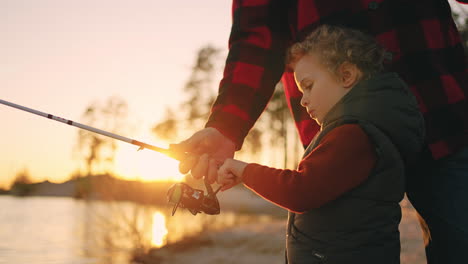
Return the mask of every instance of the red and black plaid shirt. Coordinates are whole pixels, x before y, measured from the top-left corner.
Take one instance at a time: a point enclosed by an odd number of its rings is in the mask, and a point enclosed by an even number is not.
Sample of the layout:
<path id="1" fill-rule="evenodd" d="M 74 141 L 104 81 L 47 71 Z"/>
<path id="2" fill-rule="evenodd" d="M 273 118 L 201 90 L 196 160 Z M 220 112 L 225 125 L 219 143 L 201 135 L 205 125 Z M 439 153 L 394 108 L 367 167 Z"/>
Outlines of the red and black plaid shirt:
<path id="1" fill-rule="evenodd" d="M 462 41 L 452 18 L 450 6 L 446 0 L 345 0 L 233 0 L 233 24 L 229 41 L 229 53 L 217 98 L 206 126 L 216 128 L 236 143 L 239 149 L 242 145 L 244 138 L 265 108 L 274 90 L 275 84 L 281 79 L 285 87 L 285 93 L 303 144 L 307 146 L 319 128 L 300 105 L 301 94 L 297 88 L 291 72 L 285 72 L 285 56 L 287 48 L 294 42 L 303 40 L 306 35 L 322 24 L 341 25 L 358 29 L 374 36 L 392 55 L 388 70 L 397 72 L 407 82 L 418 101 L 425 118 L 427 131 L 427 140 L 434 158 L 441 158 L 468 144 L 468 81 L 466 60 Z"/>

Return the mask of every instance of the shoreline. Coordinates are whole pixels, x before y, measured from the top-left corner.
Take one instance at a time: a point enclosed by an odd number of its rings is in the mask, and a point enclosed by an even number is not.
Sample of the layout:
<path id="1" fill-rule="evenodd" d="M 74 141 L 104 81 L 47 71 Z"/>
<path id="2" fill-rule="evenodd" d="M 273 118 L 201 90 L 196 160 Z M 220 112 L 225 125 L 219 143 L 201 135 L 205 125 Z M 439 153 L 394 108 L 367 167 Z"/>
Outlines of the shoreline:
<path id="1" fill-rule="evenodd" d="M 286 219 L 282 218 L 273 218 L 269 221 L 254 223 L 248 223 L 220 230 L 212 231 L 195 236 L 189 237 L 182 240 L 158 249 L 152 249 L 144 256 L 148 258 L 146 262 L 141 258 L 139 263 L 165 263 L 178 264 L 194 262 L 207 264 L 224 263 L 254 263 L 261 264 L 284 263 L 285 238 L 286 230 Z M 406 198 L 400 203 L 402 210 L 402 219 L 399 225 L 401 246 L 400 260 L 402 264 L 422 264 L 426 263 L 422 233 L 417 219 L 416 212 L 409 202 Z M 233 196 L 237 197 L 236 204 L 242 204 L 244 200 L 234 193 Z M 254 204 L 261 207 L 264 201 L 256 201 Z M 248 196 L 245 192 L 241 197 Z M 244 192 L 242 189 L 237 191 Z"/>

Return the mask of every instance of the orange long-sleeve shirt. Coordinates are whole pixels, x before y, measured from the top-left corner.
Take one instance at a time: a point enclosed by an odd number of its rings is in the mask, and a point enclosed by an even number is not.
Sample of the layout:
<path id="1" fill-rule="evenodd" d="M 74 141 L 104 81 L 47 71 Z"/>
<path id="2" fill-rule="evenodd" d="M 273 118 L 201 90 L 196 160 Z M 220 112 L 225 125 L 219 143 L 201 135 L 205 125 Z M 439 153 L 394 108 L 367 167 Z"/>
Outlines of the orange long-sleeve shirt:
<path id="1" fill-rule="evenodd" d="M 320 144 L 307 155 L 300 163 L 297 170 L 277 169 L 253 163 L 249 164 L 243 172 L 243 181 L 246 186 L 264 198 L 288 210 L 299 213 L 322 206 L 362 183 L 369 175 L 377 159 L 372 143 L 366 133 L 357 124 L 346 124 L 333 129 L 321 140 Z"/>

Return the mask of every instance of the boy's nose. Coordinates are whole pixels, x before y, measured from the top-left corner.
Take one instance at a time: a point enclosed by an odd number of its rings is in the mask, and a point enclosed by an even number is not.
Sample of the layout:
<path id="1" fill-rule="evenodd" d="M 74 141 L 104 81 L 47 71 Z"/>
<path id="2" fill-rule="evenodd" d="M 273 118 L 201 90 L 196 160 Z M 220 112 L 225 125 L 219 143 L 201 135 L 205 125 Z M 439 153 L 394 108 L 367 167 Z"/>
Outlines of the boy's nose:
<path id="1" fill-rule="evenodd" d="M 300 101 L 300 104 L 304 107 L 306 107 L 308 103 L 307 102 L 304 96 L 303 95 Z"/>

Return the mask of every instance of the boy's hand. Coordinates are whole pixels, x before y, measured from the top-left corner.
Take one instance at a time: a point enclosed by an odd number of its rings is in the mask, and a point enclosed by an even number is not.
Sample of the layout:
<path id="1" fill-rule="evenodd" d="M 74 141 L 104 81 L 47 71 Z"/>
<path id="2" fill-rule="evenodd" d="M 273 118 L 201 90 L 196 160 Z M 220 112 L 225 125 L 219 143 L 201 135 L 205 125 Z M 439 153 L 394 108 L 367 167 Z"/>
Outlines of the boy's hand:
<path id="1" fill-rule="evenodd" d="M 228 158 L 230 159 L 225 160 L 221 167 L 218 170 L 218 177 L 217 182 L 223 186 L 220 191 L 224 191 L 229 189 L 242 182 L 242 178 L 244 170 L 248 163 L 243 162 L 238 160 Z"/>

